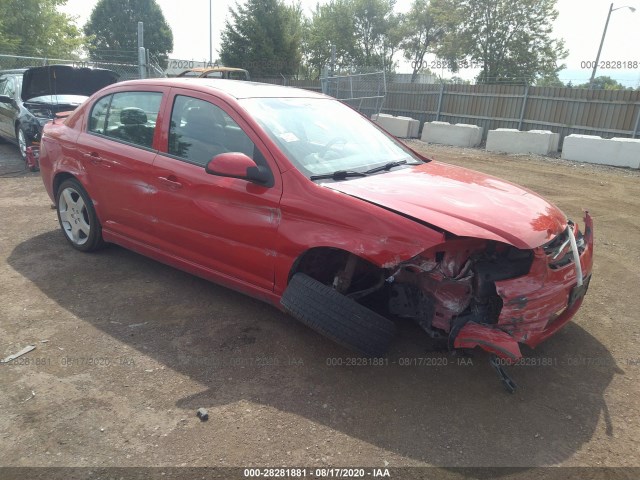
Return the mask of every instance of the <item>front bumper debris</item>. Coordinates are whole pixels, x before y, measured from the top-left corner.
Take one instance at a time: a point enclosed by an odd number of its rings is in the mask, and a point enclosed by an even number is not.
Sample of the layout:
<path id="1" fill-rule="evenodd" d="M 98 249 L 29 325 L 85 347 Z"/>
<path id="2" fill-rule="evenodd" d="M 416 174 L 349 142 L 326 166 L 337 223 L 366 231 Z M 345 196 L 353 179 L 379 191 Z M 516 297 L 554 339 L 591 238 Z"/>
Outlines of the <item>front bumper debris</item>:
<path id="1" fill-rule="evenodd" d="M 553 335 L 571 320 L 580 307 L 590 282 L 593 262 L 593 222 L 587 211 L 584 218 L 583 247 L 582 252 L 572 251 L 574 258 L 579 258 L 579 268 L 571 261 L 557 268 L 550 268 L 548 255 L 541 246 L 534 250 L 534 258 L 529 274 L 516 278 L 496 282 L 496 291 L 504 303 L 496 324 L 484 324 L 468 322 L 458 330 L 453 342 L 453 348 L 473 348 L 478 346 L 510 363 L 522 358 L 519 343 L 534 347 Z M 578 280 L 576 271 L 581 271 L 583 277 Z M 578 228 L 574 225 L 574 234 L 578 234 Z"/>

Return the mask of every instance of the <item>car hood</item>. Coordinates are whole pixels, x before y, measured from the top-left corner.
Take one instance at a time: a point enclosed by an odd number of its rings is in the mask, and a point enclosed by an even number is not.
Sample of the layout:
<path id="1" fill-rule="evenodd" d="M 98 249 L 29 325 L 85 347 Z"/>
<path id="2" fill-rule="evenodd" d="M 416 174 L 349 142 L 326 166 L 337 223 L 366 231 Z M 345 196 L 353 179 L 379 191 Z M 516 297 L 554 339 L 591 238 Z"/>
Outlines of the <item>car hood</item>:
<path id="1" fill-rule="evenodd" d="M 103 69 L 79 68 L 66 65 L 52 65 L 41 67 L 36 67 L 25 70 L 23 76 L 21 95 L 23 101 L 28 101 L 36 97 L 55 95 L 79 95 L 87 97 L 106 86 L 116 82 L 120 78 L 118 74 L 110 70 Z"/>
<path id="2" fill-rule="evenodd" d="M 508 243 L 518 248 L 533 248 L 543 245 L 566 228 L 567 219 L 559 209 L 531 191 L 502 180 L 477 172 L 433 161 L 417 166 L 408 167 L 386 173 L 337 182 L 324 182 L 323 186 L 363 200 L 459 236 L 481 238 Z"/>

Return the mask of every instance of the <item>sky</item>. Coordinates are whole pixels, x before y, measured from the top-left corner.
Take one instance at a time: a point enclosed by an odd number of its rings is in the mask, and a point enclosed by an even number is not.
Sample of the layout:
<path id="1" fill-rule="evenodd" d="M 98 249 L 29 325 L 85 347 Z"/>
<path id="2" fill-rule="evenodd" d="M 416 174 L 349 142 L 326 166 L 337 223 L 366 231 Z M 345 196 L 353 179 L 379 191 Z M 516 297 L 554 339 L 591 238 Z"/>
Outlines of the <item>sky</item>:
<path id="1" fill-rule="evenodd" d="M 574 84 L 587 82 L 592 72 L 584 63 L 595 59 L 611 2 L 600 0 L 557 0 L 559 16 L 554 25 L 554 37 L 563 39 L 570 55 L 564 62 L 567 68 L 559 75 L 564 82 L 571 80 Z M 629 8 L 620 8 L 612 13 L 604 45 L 600 58 L 600 62 L 638 62 L 638 68 L 599 70 L 597 75 L 608 75 L 627 86 L 640 87 L 640 0 L 622 0 L 614 4 L 614 8 L 629 6 L 636 8 L 635 14 Z M 174 34 L 174 50 L 169 58 L 187 60 L 208 61 L 210 48 L 209 33 L 209 0 L 157 0 Z M 211 0 L 213 9 L 212 16 L 213 59 L 215 60 L 220 46 L 220 33 L 223 29 L 230 6 L 235 6 L 236 0 Z M 67 13 L 78 17 L 77 22 L 81 27 L 85 24 L 98 0 L 68 0 L 63 10 Z M 303 8 L 309 15 L 318 1 L 322 4 L 324 0 L 301 0 Z M 396 11 L 406 13 L 412 0 L 397 0 Z M 462 71 L 458 75 L 469 80 L 475 76 L 476 71 Z M 398 73 L 410 73 L 410 65 L 402 61 Z M 445 77 L 452 76 L 446 70 L 436 72 Z"/>

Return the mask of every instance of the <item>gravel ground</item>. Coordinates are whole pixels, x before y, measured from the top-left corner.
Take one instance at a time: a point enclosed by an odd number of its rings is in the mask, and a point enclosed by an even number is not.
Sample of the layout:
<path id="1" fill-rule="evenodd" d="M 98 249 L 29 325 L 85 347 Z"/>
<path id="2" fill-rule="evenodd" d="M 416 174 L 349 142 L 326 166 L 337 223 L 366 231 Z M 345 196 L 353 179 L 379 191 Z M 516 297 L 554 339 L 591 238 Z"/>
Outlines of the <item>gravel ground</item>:
<path id="1" fill-rule="evenodd" d="M 442 161 L 467 166 L 527 186 L 553 201 L 571 217 L 581 219 L 581 208 L 589 208 L 595 223 L 595 267 L 589 293 L 574 322 L 536 350 L 524 350 L 531 363 L 509 369 L 520 388 L 514 395 L 505 394 L 483 353 L 464 359 L 433 351 L 428 337 L 413 325 L 403 325 L 384 366 L 347 365 L 352 355 L 268 305 L 114 246 L 95 254 L 78 253 L 66 245 L 38 173 L 10 173 L 23 169 L 14 146 L 0 145 L 0 305 L 0 359 L 33 344 L 36 350 L 0 368 L 0 466 L 376 466 L 508 466 L 529 468 L 536 466 L 638 466 L 639 408 L 640 215 L 640 174 L 636 171 L 586 165 L 533 156 L 511 156 L 411 142 L 414 147 Z M 195 416 L 198 407 L 208 408 L 209 420 L 203 423 Z"/>

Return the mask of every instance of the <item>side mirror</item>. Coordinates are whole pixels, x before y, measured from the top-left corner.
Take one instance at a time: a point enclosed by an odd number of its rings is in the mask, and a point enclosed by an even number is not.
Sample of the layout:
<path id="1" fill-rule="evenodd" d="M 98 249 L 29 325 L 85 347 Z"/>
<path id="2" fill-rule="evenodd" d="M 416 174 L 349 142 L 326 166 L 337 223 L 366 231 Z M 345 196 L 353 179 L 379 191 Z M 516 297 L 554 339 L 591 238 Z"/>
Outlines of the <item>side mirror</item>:
<path id="1" fill-rule="evenodd" d="M 13 99 L 10 97 L 6 95 L 0 95 L 0 103 L 4 103 L 13 104 Z"/>
<path id="2" fill-rule="evenodd" d="M 269 171 L 266 167 L 258 166 L 253 160 L 243 153 L 237 152 L 227 152 L 215 156 L 207 165 L 205 169 L 208 174 L 234 178 L 242 179 L 261 184 L 267 184 L 271 178 Z"/>

